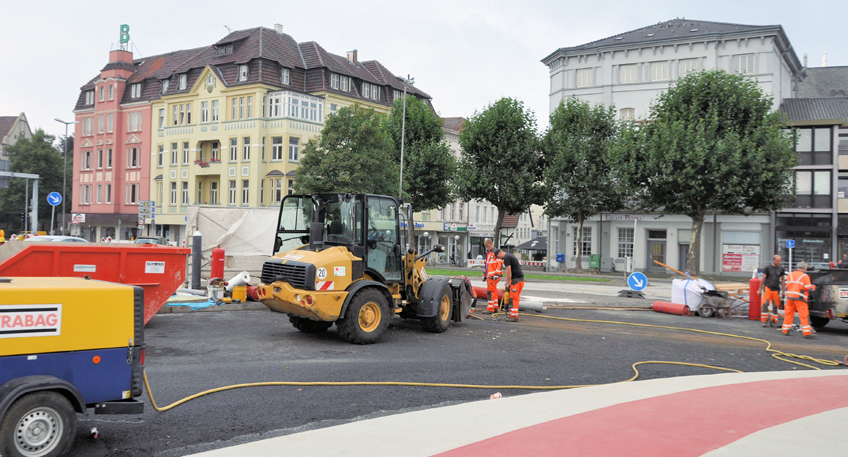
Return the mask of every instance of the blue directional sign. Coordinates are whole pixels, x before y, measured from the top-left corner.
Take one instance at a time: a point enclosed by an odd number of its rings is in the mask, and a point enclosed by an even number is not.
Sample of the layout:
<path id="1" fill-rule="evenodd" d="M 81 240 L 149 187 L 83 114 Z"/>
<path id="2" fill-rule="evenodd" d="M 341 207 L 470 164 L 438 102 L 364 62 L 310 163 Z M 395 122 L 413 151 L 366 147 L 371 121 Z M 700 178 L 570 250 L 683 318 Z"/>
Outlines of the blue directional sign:
<path id="1" fill-rule="evenodd" d="M 631 289 L 635 291 L 639 291 L 643 289 L 647 286 L 648 282 L 647 278 L 644 273 L 638 272 L 634 272 L 629 276 L 627 281 L 628 285 Z"/>
<path id="2" fill-rule="evenodd" d="M 790 248 L 795 248 L 795 240 L 786 240 L 786 248 L 792 249 Z"/>
<path id="3" fill-rule="evenodd" d="M 55 207 L 55 206 L 59 205 L 62 201 L 62 196 L 60 193 L 56 192 L 51 192 L 47 197 L 47 201 L 50 205 Z"/>

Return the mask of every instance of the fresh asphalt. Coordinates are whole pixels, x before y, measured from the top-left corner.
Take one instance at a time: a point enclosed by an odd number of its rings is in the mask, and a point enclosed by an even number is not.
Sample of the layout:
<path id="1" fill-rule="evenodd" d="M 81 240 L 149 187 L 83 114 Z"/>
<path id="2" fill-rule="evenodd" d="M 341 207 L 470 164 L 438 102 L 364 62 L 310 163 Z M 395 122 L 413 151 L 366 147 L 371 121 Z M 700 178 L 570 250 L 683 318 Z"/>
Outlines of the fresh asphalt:
<path id="1" fill-rule="evenodd" d="M 722 366 L 748 371 L 805 370 L 770 357 L 761 343 L 692 333 L 594 323 L 565 322 L 526 316 L 517 324 L 492 319 L 487 315 L 452 326 L 445 334 L 424 333 L 417 322 L 394 319 L 381 343 L 359 347 L 341 341 L 334 327 L 320 335 L 302 334 L 289 325 L 287 316 L 260 309 L 240 311 L 175 313 L 155 316 L 146 327 L 147 358 L 146 369 L 157 404 L 163 406 L 199 391 L 232 384 L 265 381 L 405 381 L 468 384 L 552 386 L 611 383 L 632 377 L 631 363 L 644 360 L 669 360 Z M 154 411 L 146 394 L 141 399 L 147 403 L 143 416 L 104 416 L 82 415 L 72 456 L 179 456 L 366 419 L 484 399 L 499 391 L 505 398 L 525 394 L 535 390 L 373 386 L 346 387 L 255 387 L 216 393 L 163 412 Z M 644 311 L 582 310 L 549 309 L 541 315 L 586 319 L 609 320 L 689 327 L 772 340 L 778 349 L 828 359 L 845 358 L 848 325 L 836 321 L 819 332 L 818 340 L 803 340 L 797 332 L 790 337 L 746 319 L 683 317 Z M 640 366 L 641 379 L 716 373 L 710 369 L 667 365 Z M 597 298 L 595 305 L 631 307 L 636 300 L 605 298 Z M 385 433 L 415 433 L 414 424 L 401 424 Z M 98 440 L 87 437 L 91 426 L 101 432 Z M 439 439 L 422 435 L 421 440 Z"/>

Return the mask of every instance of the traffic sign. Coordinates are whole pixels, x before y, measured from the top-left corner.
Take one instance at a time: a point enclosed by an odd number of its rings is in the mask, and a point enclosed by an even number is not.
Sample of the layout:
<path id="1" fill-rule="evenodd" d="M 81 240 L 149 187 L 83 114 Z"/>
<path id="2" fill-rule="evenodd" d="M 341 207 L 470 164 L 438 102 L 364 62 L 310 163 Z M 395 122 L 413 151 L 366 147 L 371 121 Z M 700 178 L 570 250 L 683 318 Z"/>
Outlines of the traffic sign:
<path id="1" fill-rule="evenodd" d="M 627 281 L 628 285 L 632 290 L 637 291 L 641 291 L 647 286 L 648 282 L 647 278 L 644 273 L 639 272 L 635 272 L 630 274 Z"/>
<path id="2" fill-rule="evenodd" d="M 60 193 L 56 192 L 50 192 L 47 197 L 47 201 L 50 205 L 55 207 L 55 206 L 59 205 L 62 201 L 62 196 Z"/>
<path id="3" fill-rule="evenodd" d="M 786 240 L 786 248 L 790 248 L 789 249 L 795 248 L 795 240 Z"/>
<path id="4" fill-rule="evenodd" d="M 145 222 L 145 219 L 143 217 L 139 217 L 138 221 L 138 225 L 141 226 L 143 226 Z"/>

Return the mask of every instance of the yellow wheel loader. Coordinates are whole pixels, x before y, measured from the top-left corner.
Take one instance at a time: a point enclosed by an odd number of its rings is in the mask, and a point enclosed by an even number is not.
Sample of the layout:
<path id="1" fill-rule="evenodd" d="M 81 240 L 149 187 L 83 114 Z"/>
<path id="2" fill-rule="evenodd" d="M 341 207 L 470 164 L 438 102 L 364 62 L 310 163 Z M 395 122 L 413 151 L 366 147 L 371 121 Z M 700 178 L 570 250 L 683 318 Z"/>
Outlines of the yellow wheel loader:
<path id="1" fill-rule="evenodd" d="M 394 197 L 360 194 L 287 195 L 281 204 L 273 256 L 264 263 L 258 292 L 261 301 L 273 311 L 286 313 L 294 327 L 303 332 L 313 333 L 326 331 L 335 323 L 342 338 L 350 343 L 367 344 L 378 342 L 387 329 L 390 318 L 397 314 L 404 318 L 419 319 L 427 331 L 439 333 L 446 331 L 451 322 L 460 322 L 470 309 L 472 296 L 463 279 L 428 275 L 425 270 L 426 256 L 431 252 L 443 252 L 440 244 L 420 254 L 413 249 L 402 248 L 410 238 L 402 237 L 401 202 Z"/>

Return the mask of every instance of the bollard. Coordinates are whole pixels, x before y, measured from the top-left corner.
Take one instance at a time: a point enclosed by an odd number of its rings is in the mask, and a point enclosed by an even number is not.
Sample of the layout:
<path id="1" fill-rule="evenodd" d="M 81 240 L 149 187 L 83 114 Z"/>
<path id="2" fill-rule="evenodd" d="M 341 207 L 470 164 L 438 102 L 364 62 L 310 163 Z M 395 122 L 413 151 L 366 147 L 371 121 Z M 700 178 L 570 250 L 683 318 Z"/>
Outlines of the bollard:
<path id="1" fill-rule="evenodd" d="M 200 232 L 196 231 L 192 237 L 192 264 L 191 287 L 193 289 L 200 289 L 201 270 L 202 260 L 201 254 L 202 246 L 202 237 Z"/>
<path id="2" fill-rule="evenodd" d="M 750 279 L 749 288 L 749 311 L 748 316 L 749 320 L 760 320 L 761 316 L 761 298 L 759 295 L 761 280 L 757 277 Z"/>

